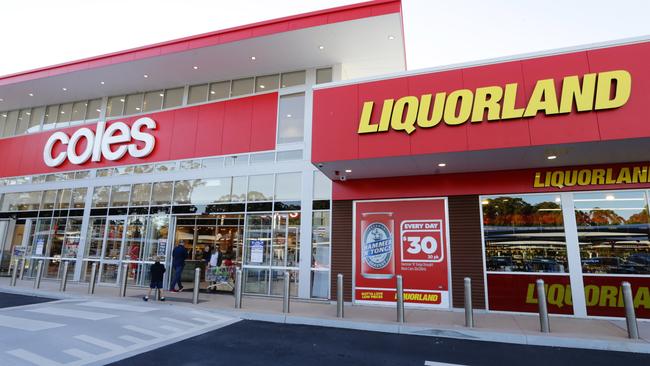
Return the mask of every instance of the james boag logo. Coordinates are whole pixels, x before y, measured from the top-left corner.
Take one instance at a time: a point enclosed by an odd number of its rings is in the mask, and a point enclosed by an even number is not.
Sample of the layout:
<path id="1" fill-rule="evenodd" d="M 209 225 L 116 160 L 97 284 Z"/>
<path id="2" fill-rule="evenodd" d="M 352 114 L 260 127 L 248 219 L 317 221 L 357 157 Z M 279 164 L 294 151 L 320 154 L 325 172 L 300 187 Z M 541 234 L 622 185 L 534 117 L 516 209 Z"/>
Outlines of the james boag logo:
<path id="1" fill-rule="evenodd" d="M 364 232 L 363 241 L 363 257 L 367 265 L 374 269 L 381 269 L 387 266 L 391 259 L 393 252 L 392 236 L 389 230 L 384 224 L 375 222 L 369 225 Z"/>

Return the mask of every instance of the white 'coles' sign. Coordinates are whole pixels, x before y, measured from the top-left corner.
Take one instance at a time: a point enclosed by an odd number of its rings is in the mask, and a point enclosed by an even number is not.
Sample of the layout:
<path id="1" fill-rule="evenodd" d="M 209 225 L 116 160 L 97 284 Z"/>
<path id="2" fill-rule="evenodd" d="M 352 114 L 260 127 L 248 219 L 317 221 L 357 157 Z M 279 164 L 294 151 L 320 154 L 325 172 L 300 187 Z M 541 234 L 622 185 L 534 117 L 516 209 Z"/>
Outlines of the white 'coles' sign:
<path id="1" fill-rule="evenodd" d="M 43 152 L 43 159 L 47 166 L 54 167 L 61 165 L 67 158 L 71 164 L 79 165 L 88 161 L 99 162 L 103 158 L 112 161 L 119 160 L 128 152 L 130 156 L 138 158 L 146 157 L 153 151 L 155 144 L 155 137 L 141 130 L 155 130 L 157 126 L 155 121 L 147 116 L 135 121 L 130 128 L 125 122 L 115 122 L 106 127 L 106 121 L 97 122 L 96 133 L 85 127 L 76 131 L 70 136 L 61 131 L 53 133 L 46 142 Z M 56 156 L 52 156 L 52 149 L 57 142 L 67 146 L 66 150 L 61 152 Z M 87 141 L 85 149 L 77 154 L 77 143 L 84 137 Z M 139 141 L 145 143 L 141 149 L 136 143 L 126 144 L 132 141 Z M 113 150 L 112 145 L 121 144 Z"/>

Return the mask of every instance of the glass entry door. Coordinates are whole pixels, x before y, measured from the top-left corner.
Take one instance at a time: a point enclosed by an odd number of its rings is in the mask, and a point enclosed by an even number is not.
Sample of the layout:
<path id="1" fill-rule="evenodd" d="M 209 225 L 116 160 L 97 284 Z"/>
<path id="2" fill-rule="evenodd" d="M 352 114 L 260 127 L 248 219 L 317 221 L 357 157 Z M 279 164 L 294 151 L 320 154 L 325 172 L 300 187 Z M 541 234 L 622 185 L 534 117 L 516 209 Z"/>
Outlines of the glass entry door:
<path id="1" fill-rule="evenodd" d="M 10 222 L 9 220 L 0 220 L 0 274 L 4 275 L 9 273 L 10 263 L 12 254 L 11 252 L 12 244 L 12 240 L 7 236 Z"/>
<path id="2" fill-rule="evenodd" d="M 283 274 L 287 270 L 290 274 L 292 296 L 297 296 L 299 259 L 299 246 L 300 214 L 296 211 L 286 213 L 247 215 L 246 240 L 244 259 L 244 292 L 257 294 L 281 296 L 283 292 Z"/>
<path id="3" fill-rule="evenodd" d="M 113 284 L 117 283 L 121 271 L 120 260 L 122 256 L 123 244 L 125 240 L 126 216 L 117 216 L 105 218 L 106 219 L 105 230 L 101 252 L 101 258 L 99 280 L 100 283 Z"/>

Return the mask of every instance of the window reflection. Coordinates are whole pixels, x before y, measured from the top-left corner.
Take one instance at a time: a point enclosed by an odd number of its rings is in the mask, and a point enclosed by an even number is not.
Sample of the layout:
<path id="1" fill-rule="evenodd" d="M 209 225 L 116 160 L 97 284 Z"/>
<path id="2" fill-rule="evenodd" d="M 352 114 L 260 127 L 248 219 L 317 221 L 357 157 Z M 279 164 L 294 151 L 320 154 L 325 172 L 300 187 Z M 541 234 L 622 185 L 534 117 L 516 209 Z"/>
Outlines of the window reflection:
<path id="1" fill-rule="evenodd" d="M 650 229 L 647 203 L 645 192 L 620 192 L 611 192 L 581 193 L 574 195 L 575 214 L 578 231 L 582 269 L 584 273 L 631 274 L 645 274 L 650 273 L 650 243 L 648 235 Z"/>
<path id="2" fill-rule="evenodd" d="M 568 266 L 566 252 L 566 241 L 564 233 L 562 210 L 559 195 L 522 195 L 520 196 L 491 196 L 482 198 L 484 234 L 486 257 L 486 267 L 488 271 L 525 272 L 568 272 Z"/>

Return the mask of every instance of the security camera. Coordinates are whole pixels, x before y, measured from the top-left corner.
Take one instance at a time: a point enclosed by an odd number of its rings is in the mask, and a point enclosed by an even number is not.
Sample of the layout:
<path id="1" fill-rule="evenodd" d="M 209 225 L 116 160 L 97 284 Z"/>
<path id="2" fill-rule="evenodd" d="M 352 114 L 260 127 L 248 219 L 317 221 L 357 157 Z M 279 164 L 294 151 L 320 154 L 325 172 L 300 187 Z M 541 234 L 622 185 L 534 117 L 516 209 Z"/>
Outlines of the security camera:
<path id="1" fill-rule="evenodd" d="M 319 168 L 323 168 L 324 165 L 322 163 L 318 163 L 317 166 Z"/>
<path id="2" fill-rule="evenodd" d="M 347 177 L 346 179 L 346 176 L 340 176 L 340 181 L 346 181 Z"/>

